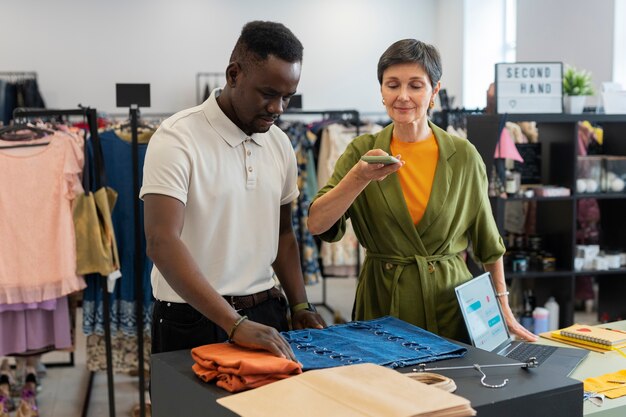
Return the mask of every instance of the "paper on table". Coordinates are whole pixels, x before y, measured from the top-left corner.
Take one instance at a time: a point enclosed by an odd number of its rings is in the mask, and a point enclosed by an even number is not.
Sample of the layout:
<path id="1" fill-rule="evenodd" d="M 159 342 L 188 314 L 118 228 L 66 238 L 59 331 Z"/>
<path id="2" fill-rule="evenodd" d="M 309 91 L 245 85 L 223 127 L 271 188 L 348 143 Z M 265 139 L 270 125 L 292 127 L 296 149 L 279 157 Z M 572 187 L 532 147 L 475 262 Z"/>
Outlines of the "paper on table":
<path id="1" fill-rule="evenodd" d="M 287 416 L 307 417 L 330 416 L 355 417 L 432 417 L 441 416 L 450 417 L 475 416 L 476 412 L 467 399 L 409 378 L 394 370 L 373 364 L 358 364 L 312 371 L 245 392 L 218 399 L 218 403 L 243 417 L 264 417 Z"/>
<path id="2" fill-rule="evenodd" d="M 597 393 L 604 393 L 605 396 L 612 399 L 626 395 L 626 370 L 621 370 L 619 371 L 605 374 L 600 376 L 587 378 L 583 382 L 585 391 Z"/>

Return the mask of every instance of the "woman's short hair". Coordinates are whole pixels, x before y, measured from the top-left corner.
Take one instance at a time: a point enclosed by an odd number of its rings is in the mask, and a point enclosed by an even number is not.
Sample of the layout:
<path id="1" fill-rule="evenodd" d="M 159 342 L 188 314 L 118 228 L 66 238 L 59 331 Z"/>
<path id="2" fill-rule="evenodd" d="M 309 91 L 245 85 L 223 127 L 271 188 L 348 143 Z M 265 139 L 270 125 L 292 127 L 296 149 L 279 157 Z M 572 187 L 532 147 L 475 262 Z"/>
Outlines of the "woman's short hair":
<path id="1" fill-rule="evenodd" d="M 429 76 L 433 89 L 441 78 L 442 72 L 441 58 L 439 52 L 435 46 L 423 42 L 415 39 L 404 39 L 396 42 L 389 46 L 379 59 L 377 73 L 379 82 L 382 86 L 383 73 L 389 67 L 397 64 L 414 63 L 421 65 Z"/>

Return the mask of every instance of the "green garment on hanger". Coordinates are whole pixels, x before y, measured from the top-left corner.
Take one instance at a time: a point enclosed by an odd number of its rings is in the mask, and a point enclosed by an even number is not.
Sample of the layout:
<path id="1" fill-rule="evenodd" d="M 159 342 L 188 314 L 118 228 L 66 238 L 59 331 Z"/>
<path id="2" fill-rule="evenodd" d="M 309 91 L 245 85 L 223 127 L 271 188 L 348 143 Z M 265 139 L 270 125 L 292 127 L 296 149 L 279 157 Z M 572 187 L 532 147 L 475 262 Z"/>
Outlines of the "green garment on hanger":
<path id="1" fill-rule="evenodd" d="M 481 263 L 494 263 L 504 254 L 505 248 L 493 217 L 487 191 L 488 184 L 484 162 L 475 148 L 469 141 L 451 135 L 429 122 L 439 147 L 439 156 L 431 193 L 424 216 L 417 225 L 412 222 L 397 175 L 393 174 L 381 181 L 370 183 L 356 199 L 341 219 L 319 237 L 328 242 L 339 241 L 345 232 L 346 220 L 350 218 L 358 240 L 367 251 L 357 288 L 353 320 L 366 320 L 391 315 L 445 337 L 467 341 L 467 335 L 453 287 L 473 278 L 460 254 L 472 243 L 474 255 Z M 318 193 L 316 199 L 336 186 L 366 151 L 379 148 L 389 153 L 393 129 L 393 123 L 377 134 L 365 134 L 354 139 L 336 163 L 332 177 Z"/>

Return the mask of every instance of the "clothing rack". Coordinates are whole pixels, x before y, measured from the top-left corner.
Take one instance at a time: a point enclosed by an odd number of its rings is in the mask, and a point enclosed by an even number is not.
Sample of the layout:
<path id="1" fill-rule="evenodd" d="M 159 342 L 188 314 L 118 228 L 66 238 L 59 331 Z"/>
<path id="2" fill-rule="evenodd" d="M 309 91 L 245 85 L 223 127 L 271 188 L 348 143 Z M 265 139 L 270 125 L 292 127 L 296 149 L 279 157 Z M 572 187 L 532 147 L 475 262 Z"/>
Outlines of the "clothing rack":
<path id="1" fill-rule="evenodd" d="M 218 79 L 222 79 L 222 82 L 225 82 L 225 72 L 198 72 L 196 75 L 196 103 L 201 105 L 202 101 L 202 88 L 201 79 L 210 79 L 213 81 L 217 81 Z"/>
<path id="2" fill-rule="evenodd" d="M 325 119 L 348 121 L 354 123 L 356 127 L 356 132 L 357 136 L 359 135 L 360 119 L 360 111 L 350 109 L 346 110 L 318 110 L 314 111 L 310 110 L 302 110 L 296 109 L 292 110 L 288 109 L 282 114 L 289 115 L 321 115 Z"/>
<path id="3" fill-rule="evenodd" d="M 453 125 L 456 128 L 461 128 L 465 130 L 467 126 L 466 123 L 467 116 L 473 114 L 481 114 L 485 112 L 485 109 L 477 108 L 470 109 L 462 108 L 455 108 L 453 109 L 443 109 L 432 113 L 431 119 L 433 123 L 445 130 L 449 125 Z"/>
<path id="4" fill-rule="evenodd" d="M 13 113 L 13 117 L 15 120 L 39 117 L 44 117 L 82 116 L 87 118 L 91 138 L 94 144 L 99 144 L 98 128 L 97 123 L 97 113 L 96 108 L 84 107 L 79 104 L 78 109 L 57 110 L 16 108 Z M 102 279 L 103 303 L 103 313 L 105 336 L 105 345 L 107 369 L 108 394 L 109 406 L 109 413 L 111 417 L 115 417 L 115 405 L 113 379 L 113 372 L 111 346 L 110 319 L 110 307 L 106 279 Z M 86 392 L 81 416 L 86 417 L 92 389 L 95 372 L 91 371 Z M 96 190 L 100 188 L 102 179 L 96 174 L 95 179 Z M 101 151 L 99 146 L 94 146 L 94 154 Z M 94 158 L 96 162 L 104 160 L 101 158 Z M 101 171 L 96 166 L 96 172 Z"/>
<path id="5" fill-rule="evenodd" d="M 128 113 L 107 113 L 102 115 L 106 117 L 126 117 L 130 121 L 131 137 L 131 149 L 133 192 L 135 197 L 133 201 L 134 237 L 134 251 L 135 291 L 135 319 L 137 331 L 137 350 L 139 385 L 139 416 L 146 417 L 145 383 L 144 350 L 144 337 L 143 294 L 144 290 L 143 285 L 143 263 L 142 259 L 143 253 L 141 246 L 141 236 L 142 230 L 140 222 L 139 191 L 140 186 L 139 181 L 139 155 L 138 132 L 140 119 L 153 117 L 162 118 L 170 117 L 173 113 L 140 113 L 139 107 L 135 105 L 130 105 Z"/>
<path id="6" fill-rule="evenodd" d="M 75 366 L 75 356 L 73 350 L 70 354 L 70 358 L 68 362 L 46 362 L 45 365 L 47 367 L 71 367 Z M 37 75 L 36 72 L 0 72 L 0 78 L 4 76 L 15 76 L 27 78 L 36 78 Z M 21 116 L 21 112 L 26 109 L 20 108 L 16 108 L 13 113 L 14 115 L 13 119 L 16 119 L 15 115 L 17 111 Z"/>
<path id="7" fill-rule="evenodd" d="M 360 130 L 361 120 L 359 111 L 351 109 L 345 110 L 290 110 L 288 109 L 282 114 L 287 115 L 321 115 L 324 120 L 333 120 L 350 122 L 354 124 L 356 129 L 356 136 L 360 136 Z M 330 306 L 327 301 L 327 285 L 326 280 L 327 276 L 323 272 L 323 266 L 322 269 L 322 301 L 319 303 L 313 303 L 314 305 L 322 307 L 329 311 L 331 314 L 336 315 L 335 309 Z M 356 276 L 360 275 L 360 249 L 359 244 L 357 244 L 356 253 L 356 259 L 357 263 L 356 268 Z"/>
<path id="8" fill-rule="evenodd" d="M 143 329 L 144 325 L 143 316 L 143 268 L 141 244 L 141 226 L 139 220 L 140 216 L 139 199 L 139 152 L 138 141 L 139 107 L 136 105 L 130 105 L 129 112 L 132 142 L 132 159 L 133 193 L 134 197 L 133 204 L 135 254 L 134 259 L 136 301 L 135 307 L 137 330 L 138 360 L 140 408 L 140 417 L 146 417 L 145 389 L 144 347 Z"/>
<path id="9" fill-rule="evenodd" d="M 140 112 L 139 120 L 154 119 L 158 118 L 160 119 L 164 119 L 168 118 L 174 114 L 173 112 L 167 113 L 148 113 Z M 124 118 L 129 119 L 129 113 L 101 113 L 99 117 L 106 118 Z"/>

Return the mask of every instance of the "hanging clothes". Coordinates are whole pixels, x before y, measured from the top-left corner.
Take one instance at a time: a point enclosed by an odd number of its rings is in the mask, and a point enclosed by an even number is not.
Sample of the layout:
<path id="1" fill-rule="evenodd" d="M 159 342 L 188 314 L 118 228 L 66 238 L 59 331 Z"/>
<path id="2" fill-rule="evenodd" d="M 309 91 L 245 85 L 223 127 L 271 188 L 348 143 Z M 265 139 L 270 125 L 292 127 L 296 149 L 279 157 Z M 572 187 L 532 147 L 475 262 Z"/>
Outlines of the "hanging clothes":
<path id="1" fill-rule="evenodd" d="M 0 220 L 0 304 L 29 303 L 53 299 L 81 290 L 86 286 L 83 278 L 76 275 L 76 254 L 71 202 L 82 189 L 80 180 L 83 164 L 83 139 L 68 132 L 58 131 L 44 139 L 50 142 L 43 146 L 0 149 L 0 211 Z M 16 146 L 14 141 L 0 141 L 0 147 Z"/>
<path id="2" fill-rule="evenodd" d="M 321 256 L 325 276 L 356 276 L 359 268 L 357 260 L 365 257 L 357 255 L 359 247 L 350 219 L 346 223 L 346 231 L 341 241 L 330 243 L 322 241 L 321 250 Z M 333 173 L 336 162 L 356 135 L 355 126 L 347 126 L 341 123 L 332 123 L 325 127 L 322 132 L 320 148 L 318 158 L 318 184 L 323 187 L 328 181 Z M 367 124 L 359 128 L 360 134 L 373 134 L 382 130 L 382 126 L 374 124 Z"/>
<path id="3" fill-rule="evenodd" d="M 76 249 L 71 204 L 76 195 L 82 191 L 81 178 L 83 163 L 83 138 L 73 133 L 58 131 L 39 139 L 29 140 L 26 144 L 21 142 L 0 140 L 0 180 L 3 185 L 0 189 L 0 212 L 4 213 L 0 218 L 0 263 L 0 356 L 10 354 L 34 354 L 56 349 L 66 349 L 72 347 L 72 342 L 67 295 L 86 287 L 83 278 L 76 275 Z"/>
<path id="4" fill-rule="evenodd" d="M 111 365 L 114 372 L 123 374 L 134 375 L 138 374 L 138 340 L 136 334 L 132 335 L 128 335 L 120 332 L 111 335 L 111 357 L 112 361 Z M 88 370 L 92 372 L 107 371 L 106 354 L 106 348 L 104 335 L 94 333 L 86 337 L 86 365 Z M 151 339 L 149 335 L 144 334 L 144 370 L 150 370 Z"/>
<path id="5" fill-rule="evenodd" d="M 298 198 L 292 202 L 292 225 L 299 245 L 301 264 L 305 285 L 317 284 L 321 278 L 321 269 L 319 263 L 319 257 L 318 248 L 313 236 L 308 229 L 308 209 L 312 199 L 316 194 L 318 189 L 313 148 L 316 138 L 310 131 L 304 123 L 299 122 L 285 123 L 281 128 L 289 137 L 295 152 L 298 166 L 298 187 L 300 192 Z"/>
<path id="6" fill-rule="evenodd" d="M 135 305 L 138 297 L 143 297 L 144 348 L 150 346 L 151 310 L 153 301 L 150 277 L 152 263 L 145 254 L 146 242 L 143 233 L 141 241 L 143 294 L 135 294 L 135 272 L 134 204 L 140 204 L 140 224 L 143 232 L 143 204 L 134 193 L 132 175 L 132 152 L 129 133 L 112 129 L 101 133 L 100 137 L 107 177 L 106 184 L 118 192 L 118 199 L 112 214 L 112 219 L 117 241 L 120 264 L 121 278 L 117 280 L 114 292 L 109 295 L 111 303 L 110 315 L 113 346 L 119 346 L 122 352 L 134 352 L 134 354 L 118 355 L 114 360 L 114 371 L 127 373 L 137 368 L 137 335 Z M 87 336 L 87 368 L 92 371 L 106 369 L 106 361 L 103 337 L 104 331 L 103 308 L 100 275 L 87 275 L 87 286 L 83 295 L 83 331 Z M 139 184 L 142 180 L 143 166 L 147 144 L 138 144 L 139 156 Z M 150 135 L 146 133 L 142 135 L 142 141 L 148 142 Z"/>
<path id="7" fill-rule="evenodd" d="M 60 349 L 68 349 L 73 346 L 70 327 L 70 317 L 68 307 L 68 300 L 66 296 L 53 300 L 49 304 L 55 306 L 51 308 L 25 308 L 18 310 L 14 310 L 18 306 L 10 305 L 0 306 L 8 309 L 0 312 L 0 356 L 12 354 L 37 354 Z"/>
<path id="8" fill-rule="evenodd" d="M 0 79 L 0 122 L 6 125 L 12 119 L 13 111 L 16 107 L 39 108 L 45 108 L 45 102 L 39 90 L 37 79 L 30 75 L 26 75 L 22 76 L 18 74 L 14 74 L 8 73 L 12 75 L 5 76 L 6 79 Z M 0 77 L 4 76 L 1 72 Z"/>

